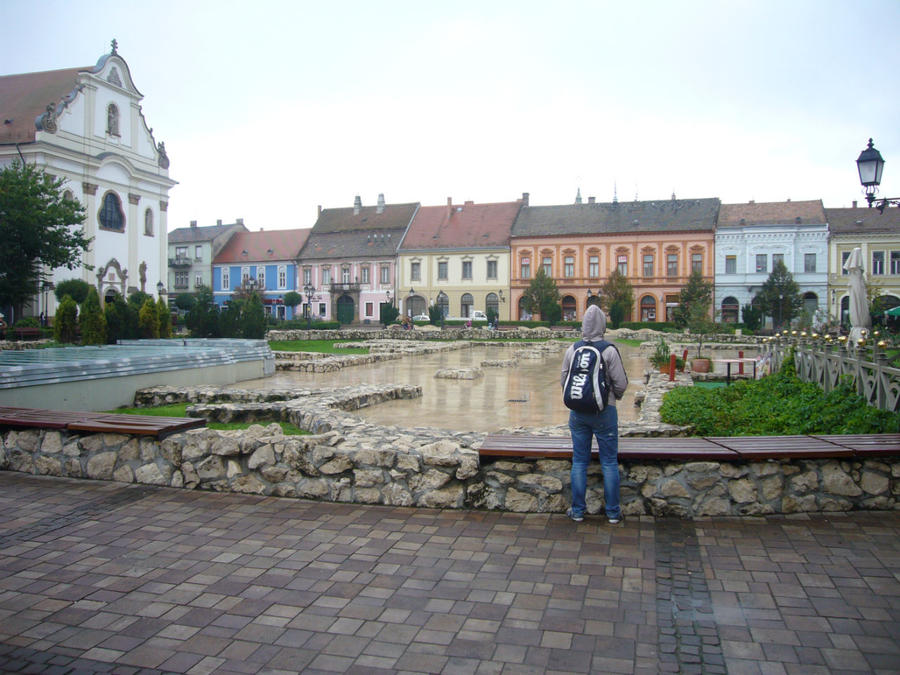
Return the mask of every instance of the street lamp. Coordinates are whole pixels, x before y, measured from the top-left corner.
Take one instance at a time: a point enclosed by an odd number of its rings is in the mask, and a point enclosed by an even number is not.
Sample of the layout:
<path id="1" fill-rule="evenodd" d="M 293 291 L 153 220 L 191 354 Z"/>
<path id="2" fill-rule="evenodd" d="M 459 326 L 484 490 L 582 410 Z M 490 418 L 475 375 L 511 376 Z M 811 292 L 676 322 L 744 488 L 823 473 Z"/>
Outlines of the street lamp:
<path id="1" fill-rule="evenodd" d="M 303 288 L 304 293 L 307 295 L 307 303 L 305 308 L 307 319 L 307 329 L 311 330 L 311 314 L 312 304 L 316 290 L 312 284 L 306 284 Z"/>
<path id="2" fill-rule="evenodd" d="M 784 295 L 779 292 L 778 317 L 778 327 L 780 327 L 782 322 L 783 310 L 783 299 Z"/>
<path id="3" fill-rule="evenodd" d="M 43 299 L 43 309 L 41 319 L 42 326 L 47 326 L 49 319 L 48 296 L 49 292 L 55 291 L 55 284 L 51 281 L 49 282 L 45 281 L 42 283 Z"/>
<path id="4" fill-rule="evenodd" d="M 166 293 L 164 285 L 162 281 L 158 281 L 157 286 L 156 284 L 157 291 L 159 296 L 165 295 Z"/>
<path id="5" fill-rule="evenodd" d="M 867 201 L 870 209 L 876 200 L 876 196 L 881 180 L 885 162 L 880 153 L 873 145 L 873 139 L 870 138 L 867 146 L 860 154 L 856 161 L 861 185 L 864 187 Z M 881 214 L 887 206 L 900 206 L 900 198 L 882 198 L 876 206 Z"/>

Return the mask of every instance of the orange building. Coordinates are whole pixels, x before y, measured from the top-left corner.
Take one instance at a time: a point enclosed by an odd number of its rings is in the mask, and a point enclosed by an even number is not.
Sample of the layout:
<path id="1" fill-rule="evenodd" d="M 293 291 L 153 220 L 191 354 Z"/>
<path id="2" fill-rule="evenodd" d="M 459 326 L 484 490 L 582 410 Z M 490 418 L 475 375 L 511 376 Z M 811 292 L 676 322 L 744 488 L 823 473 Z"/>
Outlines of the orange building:
<path id="1" fill-rule="evenodd" d="M 588 202 L 557 206 L 531 206 L 522 208 L 511 231 L 511 309 L 518 319 L 529 318 L 522 305 L 522 296 L 539 268 L 554 279 L 560 292 L 564 320 L 580 320 L 589 304 L 598 304 L 597 291 L 616 267 L 623 272 L 634 289 L 634 304 L 626 316 L 625 321 L 671 321 L 671 311 L 678 301 L 678 295 L 693 270 L 699 270 L 706 281 L 714 282 L 714 250 L 715 228 L 720 202 L 717 198 L 698 199 L 597 203 L 591 198 Z"/>

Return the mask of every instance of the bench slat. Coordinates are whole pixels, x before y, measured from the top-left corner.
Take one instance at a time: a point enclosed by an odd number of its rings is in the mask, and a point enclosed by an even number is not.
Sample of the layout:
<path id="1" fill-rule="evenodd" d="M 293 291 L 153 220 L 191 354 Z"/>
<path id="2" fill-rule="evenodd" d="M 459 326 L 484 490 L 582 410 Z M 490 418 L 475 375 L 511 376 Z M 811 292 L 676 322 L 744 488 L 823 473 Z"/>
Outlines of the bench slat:
<path id="1" fill-rule="evenodd" d="M 86 411 L 62 411 L 28 408 L 0 407 L 0 426 L 22 427 L 115 433 L 155 436 L 161 439 L 178 432 L 206 426 L 206 421 L 202 418 L 162 417 L 129 414 L 101 413 Z"/>

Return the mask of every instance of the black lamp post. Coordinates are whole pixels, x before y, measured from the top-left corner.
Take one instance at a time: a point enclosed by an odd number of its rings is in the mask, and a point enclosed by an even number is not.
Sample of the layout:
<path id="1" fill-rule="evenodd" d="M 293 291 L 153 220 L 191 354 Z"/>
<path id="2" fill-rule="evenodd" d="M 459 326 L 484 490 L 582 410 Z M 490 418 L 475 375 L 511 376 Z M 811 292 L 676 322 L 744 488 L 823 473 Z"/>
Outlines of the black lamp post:
<path id="1" fill-rule="evenodd" d="M 311 316 L 312 304 L 316 290 L 312 284 L 307 284 L 303 286 L 303 290 L 307 296 L 306 314 L 307 318 L 307 329 L 310 330 L 311 328 Z"/>
<path id="2" fill-rule="evenodd" d="M 156 286 L 159 298 L 160 297 L 166 294 L 164 285 L 162 281 L 158 281 L 157 285 Z"/>
<path id="3" fill-rule="evenodd" d="M 860 154 L 856 161 L 861 185 L 864 187 L 867 201 L 870 209 L 876 201 L 876 196 L 881 180 L 885 162 L 880 153 L 873 145 L 873 141 L 870 137 L 866 148 Z M 900 206 L 900 198 L 881 198 L 875 206 L 882 213 L 887 206 Z"/>

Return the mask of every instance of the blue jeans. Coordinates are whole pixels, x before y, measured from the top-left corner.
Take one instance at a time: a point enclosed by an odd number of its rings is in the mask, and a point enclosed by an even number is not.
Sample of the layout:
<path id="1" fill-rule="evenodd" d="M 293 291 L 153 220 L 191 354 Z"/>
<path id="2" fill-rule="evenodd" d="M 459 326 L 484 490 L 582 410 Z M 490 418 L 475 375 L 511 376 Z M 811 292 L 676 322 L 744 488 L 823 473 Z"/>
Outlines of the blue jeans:
<path id="1" fill-rule="evenodd" d="M 586 507 L 585 497 L 586 493 L 587 470 L 591 457 L 592 436 L 597 439 L 603 478 L 605 510 L 608 518 L 621 518 L 620 501 L 620 480 L 618 464 L 618 424 L 617 411 L 614 406 L 609 406 L 597 414 L 592 414 L 570 411 L 569 424 L 572 438 L 573 456 L 571 475 L 572 511 L 573 515 L 580 516 L 584 514 Z"/>

